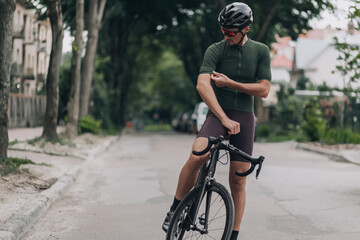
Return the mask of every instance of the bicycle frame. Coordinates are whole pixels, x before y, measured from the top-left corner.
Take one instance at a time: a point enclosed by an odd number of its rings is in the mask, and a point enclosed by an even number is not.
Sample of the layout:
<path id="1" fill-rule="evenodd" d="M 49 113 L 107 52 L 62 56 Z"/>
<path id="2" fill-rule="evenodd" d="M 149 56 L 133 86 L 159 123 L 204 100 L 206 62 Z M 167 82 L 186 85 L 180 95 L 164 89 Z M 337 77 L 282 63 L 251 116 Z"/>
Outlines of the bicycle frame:
<path id="1" fill-rule="evenodd" d="M 209 211 L 211 203 L 211 192 L 207 195 L 205 209 L 205 217 L 200 220 L 204 220 L 204 228 L 200 229 L 196 227 L 198 218 L 197 216 L 200 208 L 201 203 L 204 197 L 206 192 L 206 188 L 212 185 L 216 181 L 214 177 L 216 169 L 216 165 L 219 158 L 220 150 L 225 150 L 229 152 L 237 154 L 248 160 L 251 164 L 250 168 L 244 173 L 236 172 L 236 176 L 247 176 L 255 169 L 256 165 L 260 165 L 259 166 L 256 173 L 256 179 L 260 172 L 264 157 L 254 158 L 242 151 L 238 149 L 230 144 L 223 144 L 224 136 L 220 136 L 217 138 L 209 137 L 209 142 L 207 147 L 203 151 L 199 152 L 193 151 L 194 155 L 203 155 L 210 151 L 209 161 L 208 161 L 202 166 L 196 183 L 194 188 L 200 188 L 199 192 L 197 196 L 190 207 L 187 218 L 192 220 L 188 223 L 191 230 L 195 230 L 201 233 L 207 233 L 208 229 L 208 225 Z M 215 144 L 213 148 L 210 147 Z"/>
<path id="2" fill-rule="evenodd" d="M 196 217 L 199 211 L 200 206 L 205 194 L 207 186 L 211 186 L 212 183 L 216 181 L 214 177 L 216 169 L 216 165 L 219 157 L 219 152 L 220 150 L 219 145 L 222 143 L 218 143 L 211 151 L 210 156 L 210 160 L 205 163 L 200 170 L 199 175 L 195 187 L 200 187 L 201 189 L 195 201 L 191 207 L 189 214 L 192 220 L 191 225 L 195 227 L 197 219 Z M 208 227 L 208 218 L 210 205 L 211 195 L 207 195 L 206 204 L 204 231 L 207 231 Z M 200 231 L 202 229 L 195 229 Z"/>
<path id="3" fill-rule="evenodd" d="M 202 167 L 199 174 L 195 187 L 200 187 L 201 189 L 198 196 L 195 201 L 196 205 L 191 207 L 192 208 L 190 212 L 192 219 L 192 225 L 196 225 L 196 217 L 200 207 L 201 201 L 203 199 L 207 186 L 211 186 L 212 183 L 216 181 L 214 177 L 217 162 L 219 158 L 219 153 L 221 149 L 240 155 L 251 163 L 250 167 L 245 173 L 237 172 L 236 173 L 237 176 L 246 176 L 253 172 L 257 164 L 259 166 L 256 172 L 256 180 L 261 170 L 264 159 L 263 155 L 258 158 L 254 158 L 242 151 L 238 149 L 230 144 L 223 144 L 224 136 L 220 136 L 217 138 L 209 137 L 209 142 L 207 147 L 203 151 L 199 152 L 194 151 L 193 153 L 196 155 L 202 155 L 209 151 L 210 151 L 210 161 L 207 161 Z M 210 201 L 210 197 L 208 196 L 206 201 L 205 232 L 207 229 L 207 223 L 209 208 Z M 214 144 L 216 145 L 211 149 L 211 146 Z"/>

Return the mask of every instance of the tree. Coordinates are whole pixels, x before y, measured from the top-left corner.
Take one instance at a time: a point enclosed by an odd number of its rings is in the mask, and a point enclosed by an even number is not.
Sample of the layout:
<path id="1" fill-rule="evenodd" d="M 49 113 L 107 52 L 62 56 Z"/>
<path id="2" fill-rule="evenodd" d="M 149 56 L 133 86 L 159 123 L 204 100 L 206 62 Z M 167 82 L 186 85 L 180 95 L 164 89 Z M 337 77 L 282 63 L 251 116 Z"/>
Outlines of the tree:
<path id="1" fill-rule="evenodd" d="M 128 94 L 130 86 L 135 81 L 137 65 L 145 64 L 136 61 L 142 49 L 144 36 L 154 36 L 171 51 L 178 55 L 182 61 L 187 75 L 195 86 L 200 65 L 206 48 L 212 43 L 221 40 L 222 36 L 217 22 L 218 13 L 225 5 L 234 1 L 226 0 L 171 0 L 167 1 L 159 0 L 150 1 L 144 0 L 107 0 L 107 6 L 112 6 L 105 9 L 103 22 L 100 32 L 99 47 L 98 52 L 100 59 L 110 58 L 106 65 L 104 75 L 108 96 L 107 100 L 111 121 L 120 127 L 124 125 L 128 112 Z M 295 39 L 299 34 L 310 28 L 308 22 L 313 18 L 318 17 L 320 12 L 326 8 L 333 8 L 329 0 L 307 0 L 301 1 L 289 0 L 285 1 L 277 0 L 262 1 L 258 0 L 250 0 L 245 2 L 251 6 L 254 12 L 255 20 L 251 27 L 251 38 L 265 43 L 269 45 L 274 39 L 275 32 L 281 35 L 290 35 Z"/>
<path id="2" fill-rule="evenodd" d="M 7 158 L 8 138 L 8 101 L 9 97 L 10 77 L 11 51 L 12 47 L 13 16 L 15 9 L 15 0 L 0 0 L 0 159 Z"/>
<path id="3" fill-rule="evenodd" d="M 108 65 L 105 77 L 109 92 L 110 116 L 112 120 L 119 127 L 124 126 L 126 116 L 128 91 L 134 76 L 134 72 L 135 60 L 140 52 L 142 37 L 145 35 L 153 35 L 157 32 L 156 27 L 165 23 L 169 25 L 172 20 L 172 16 L 176 15 L 177 5 L 172 1 L 154 0 L 156 1 L 140 0 L 130 1 L 108 0 L 107 3 L 110 8 L 105 11 L 103 25 L 101 31 L 102 32 L 100 40 L 99 53 L 101 58 L 105 58 L 110 55 L 111 60 Z"/>
<path id="4" fill-rule="evenodd" d="M 133 103 L 128 107 L 127 114 L 132 118 L 152 118 L 155 113 L 159 114 L 159 120 L 163 122 L 170 123 L 173 118 L 181 112 L 193 109 L 196 102 L 196 92 L 191 82 L 185 72 L 183 64 L 179 57 L 163 45 L 153 37 L 144 37 L 142 40 L 143 44 L 141 53 L 136 60 L 134 80 L 131 85 L 127 101 Z"/>
<path id="5" fill-rule="evenodd" d="M 89 106 L 91 91 L 92 82 L 94 73 L 95 61 L 96 51 L 98 42 L 99 32 L 101 25 L 103 13 L 105 8 L 106 0 L 89 0 L 89 8 L 87 26 L 88 34 L 88 38 L 86 46 L 86 52 L 84 58 L 84 60 L 81 77 L 81 82 L 80 105 L 80 111 L 79 113 L 80 117 L 88 114 L 89 110 Z"/>
<path id="6" fill-rule="evenodd" d="M 334 45 L 339 54 L 337 60 L 339 60 L 339 64 L 336 66 L 336 70 L 341 73 L 343 80 L 343 89 L 344 95 L 349 98 L 352 91 L 351 83 L 355 82 L 359 82 L 360 76 L 360 48 L 359 43 L 351 44 L 347 42 L 347 35 L 343 41 L 338 38 L 339 37 L 334 37 L 335 43 Z M 360 10 L 356 7 L 360 5 L 360 0 L 355 0 L 354 5 L 349 8 L 348 17 L 350 21 L 348 34 L 352 35 L 356 30 L 359 31 L 360 29 Z M 340 141 L 343 142 L 344 118 L 347 109 L 345 103 L 345 99 L 341 102 L 339 107 L 340 109 L 339 113 L 340 115 Z"/>
<path id="7" fill-rule="evenodd" d="M 62 52 L 62 44 L 64 33 L 61 7 L 60 0 L 47 0 L 46 3 L 50 20 L 51 27 L 52 33 L 52 44 L 49 67 L 48 74 L 46 82 L 46 101 L 47 99 L 45 117 L 42 136 L 47 139 L 56 139 L 58 138 L 56 130 L 57 123 L 58 107 L 59 83 L 59 75 Z"/>
<path id="8" fill-rule="evenodd" d="M 79 115 L 79 100 L 80 94 L 81 72 L 81 63 L 82 51 L 83 39 L 82 37 L 84 25 L 84 0 L 76 0 L 76 30 L 75 39 L 73 45 L 72 71 L 70 96 L 69 103 L 68 121 L 66 126 L 65 135 L 66 137 L 71 138 L 77 136 L 77 131 Z"/>
<path id="9" fill-rule="evenodd" d="M 336 70 L 342 74 L 343 80 L 343 87 L 344 91 L 347 89 L 351 89 L 351 82 L 360 82 L 360 47 L 359 43 L 348 43 L 347 39 L 349 35 L 353 35 L 355 31 L 360 31 L 360 10 L 356 7 L 360 5 L 360 0 L 355 0 L 354 5 L 349 8 L 348 16 L 349 22 L 349 30 L 344 40 L 337 38 L 339 37 L 334 37 L 335 43 L 334 45 L 339 54 L 337 60 L 339 60 L 339 64 L 336 66 Z"/>

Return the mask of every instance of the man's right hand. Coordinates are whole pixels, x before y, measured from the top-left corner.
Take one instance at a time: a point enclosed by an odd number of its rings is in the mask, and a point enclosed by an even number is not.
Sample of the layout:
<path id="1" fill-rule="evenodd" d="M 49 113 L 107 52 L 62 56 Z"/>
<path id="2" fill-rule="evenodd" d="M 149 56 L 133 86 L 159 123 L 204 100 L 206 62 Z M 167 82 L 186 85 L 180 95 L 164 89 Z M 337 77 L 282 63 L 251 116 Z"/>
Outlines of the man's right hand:
<path id="1" fill-rule="evenodd" d="M 240 131 L 240 123 L 239 123 L 228 118 L 221 121 L 221 122 L 224 127 L 228 129 L 228 134 L 233 135 L 238 134 Z"/>

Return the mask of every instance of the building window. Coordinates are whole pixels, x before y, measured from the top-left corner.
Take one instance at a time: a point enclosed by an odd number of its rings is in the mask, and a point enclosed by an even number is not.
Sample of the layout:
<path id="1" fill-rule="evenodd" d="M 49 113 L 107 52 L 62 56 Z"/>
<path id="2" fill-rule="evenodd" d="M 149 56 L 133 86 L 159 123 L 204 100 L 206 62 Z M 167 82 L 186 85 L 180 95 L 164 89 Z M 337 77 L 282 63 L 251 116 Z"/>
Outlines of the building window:
<path id="1" fill-rule="evenodd" d="M 17 63 L 20 63 L 20 51 L 18 48 L 16 51 L 16 59 Z"/>
<path id="2" fill-rule="evenodd" d="M 18 29 L 16 29 L 19 33 L 21 30 L 21 14 L 19 10 L 17 11 L 17 15 L 18 21 L 17 19 L 16 28 Z"/>

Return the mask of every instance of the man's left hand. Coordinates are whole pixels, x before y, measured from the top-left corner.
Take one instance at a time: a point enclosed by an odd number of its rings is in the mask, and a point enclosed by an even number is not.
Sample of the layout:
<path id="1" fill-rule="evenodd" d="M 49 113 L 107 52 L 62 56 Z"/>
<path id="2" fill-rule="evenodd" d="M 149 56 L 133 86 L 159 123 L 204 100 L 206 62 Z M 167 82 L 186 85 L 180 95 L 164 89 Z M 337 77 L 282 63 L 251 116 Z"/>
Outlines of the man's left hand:
<path id="1" fill-rule="evenodd" d="M 213 80 L 216 86 L 219 87 L 229 87 L 230 84 L 232 80 L 229 78 L 224 74 L 213 71 L 213 72 L 210 76 L 211 80 Z"/>

